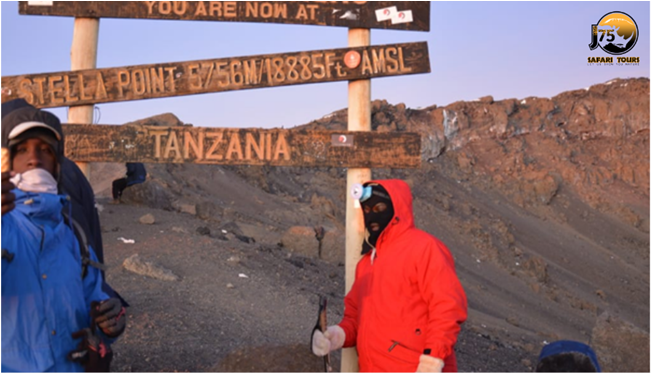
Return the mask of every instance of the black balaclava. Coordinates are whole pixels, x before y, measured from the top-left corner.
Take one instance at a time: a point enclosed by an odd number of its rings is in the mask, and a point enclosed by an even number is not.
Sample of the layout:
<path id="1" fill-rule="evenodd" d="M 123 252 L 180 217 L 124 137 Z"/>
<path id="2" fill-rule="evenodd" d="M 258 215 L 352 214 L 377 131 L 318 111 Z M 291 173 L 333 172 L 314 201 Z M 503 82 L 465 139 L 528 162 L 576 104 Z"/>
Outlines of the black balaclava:
<path id="1" fill-rule="evenodd" d="M 365 254 L 375 247 L 378 239 L 381 234 L 390 223 L 394 215 L 394 208 L 390 197 L 386 190 L 380 185 L 372 184 L 372 196 L 361 203 L 363 211 L 365 227 L 368 233 L 368 238 L 363 243 L 362 254 Z M 387 208 L 381 212 L 374 212 L 374 207 L 381 202 L 386 204 Z M 376 232 L 372 230 L 372 226 L 376 226 L 373 224 L 377 224 L 379 228 Z M 365 207 L 370 211 L 365 214 Z"/>

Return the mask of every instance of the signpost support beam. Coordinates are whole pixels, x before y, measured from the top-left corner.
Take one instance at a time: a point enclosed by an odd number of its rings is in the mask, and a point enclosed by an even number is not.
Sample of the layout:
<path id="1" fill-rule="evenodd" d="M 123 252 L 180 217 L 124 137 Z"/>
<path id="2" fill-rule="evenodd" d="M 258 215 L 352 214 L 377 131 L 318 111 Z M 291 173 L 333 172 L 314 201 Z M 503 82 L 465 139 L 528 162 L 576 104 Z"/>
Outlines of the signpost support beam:
<path id="1" fill-rule="evenodd" d="M 72 44 L 71 51 L 71 70 L 95 69 L 97 61 L 98 38 L 99 32 L 99 18 L 75 18 Z M 94 105 L 77 106 L 69 107 L 68 116 L 68 123 L 73 123 L 82 124 L 93 123 Z M 90 182 L 90 163 L 82 162 L 77 162 L 77 164 Z"/>
<path id="2" fill-rule="evenodd" d="M 345 262 L 345 293 L 349 292 L 354 282 L 356 266 L 360 258 L 361 245 L 364 238 L 364 220 L 360 209 L 354 206 L 354 200 L 350 193 L 352 186 L 356 183 L 362 183 L 371 179 L 371 168 L 348 168 L 347 173 L 346 207 Z M 348 131 L 371 131 L 371 79 L 348 81 Z M 350 28 L 348 34 L 349 47 L 370 46 L 370 30 L 365 28 Z M 346 348 L 342 350 L 341 372 L 355 372 L 359 371 L 357 355 L 355 348 Z"/>

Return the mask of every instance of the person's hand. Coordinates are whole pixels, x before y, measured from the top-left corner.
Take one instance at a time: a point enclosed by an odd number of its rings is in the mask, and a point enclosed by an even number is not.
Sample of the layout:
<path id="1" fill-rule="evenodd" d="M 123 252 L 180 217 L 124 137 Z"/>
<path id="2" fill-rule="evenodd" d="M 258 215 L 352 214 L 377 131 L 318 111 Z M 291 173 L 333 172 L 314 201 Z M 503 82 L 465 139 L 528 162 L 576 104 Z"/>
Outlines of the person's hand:
<path id="1" fill-rule="evenodd" d="M 420 357 L 418 366 L 416 371 L 417 373 L 421 372 L 438 373 L 442 372 L 444 365 L 444 360 L 427 355 L 421 355 Z"/>
<path id="2" fill-rule="evenodd" d="M 115 298 L 111 298 L 101 302 L 92 313 L 94 321 L 104 334 L 112 338 L 119 336 L 124 330 L 126 326 L 126 311 L 119 299 Z"/>
<path id="3" fill-rule="evenodd" d="M 322 333 L 319 329 L 315 329 L 312 336 L 312 342 L 311 346 L 313 354 L 317 356 L 322 357 L 334 350 L 342 348 L 345 340 L 345 332 L 341 327 L 334 325 L 327 328 L 326 332 Z"/>
<path id="4" fill-rule="evenodd" d="M 2 172 L 1 177 L 1 214 L 4 215 L 9 212 L 15 208 L 15 195 L 11 191 L 16 187 L 9 179 L 16 175 L 12 170 L 7 172 Z"/>
<path id="5" fill-rule="evenodd" d="M 83 366 L 86 372 L 110 372 L 110 365 L 113 355 L 111 348 L 104 343 L 101 338 L 93 333 L 90 328 L 86 328 L 72 333 L 72 339 L 82 339 L 75 350 L 68 353 L 67 357 L 69 361 L 77 362 Z"/>

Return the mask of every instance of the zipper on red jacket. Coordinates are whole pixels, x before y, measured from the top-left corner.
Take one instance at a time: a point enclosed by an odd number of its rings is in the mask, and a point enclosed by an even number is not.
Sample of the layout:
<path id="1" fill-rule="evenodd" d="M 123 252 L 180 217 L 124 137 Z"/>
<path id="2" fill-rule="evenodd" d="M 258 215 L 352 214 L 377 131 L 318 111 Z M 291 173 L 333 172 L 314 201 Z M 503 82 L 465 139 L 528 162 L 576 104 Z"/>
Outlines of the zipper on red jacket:
<path id="1" fill-rule="evenodd" d="M 389 347 L 388 352 L 390 352 L 398 345 L 404 348 L 417 353 L 421 354 L 422 353 L 418 351 L 411 348 L 400 342 L 395 340 L 390 340 L 394 343 Z"/>
<path id="2" fill-rule="evenodd" d="M 366 236 L 364 240 L 372 247 L 372 252 L 370 255 L 370 263 L 373 267 L 374 258 L 376 257 L 377 247 L 382 242 L 381 238 L 386 234 L 387 226 L 378 239 L 377 246 L 372 245 L 368 242 Z M 357 341 L 367 341 L 366 337 L 368 334 L 367 329 L 365 329 L 360 331 L 360 336 Z M 395 216 L 389 224 L 394 225 L 396 224 L 401 220 Z M 370 359 L 367 359 L 368 365 L 373 368 L 373 364 Z M 392 347 L 388 350 L 391 351 L 395 345 L 400 343 L 396 342 Z M 364 345 L 364 349 L 368 349 L 368 344 Z M 412 350 L 412 349 L 405 347 L 408 349 Z M 358 348 L 363 348 L 362 346 Z"/>

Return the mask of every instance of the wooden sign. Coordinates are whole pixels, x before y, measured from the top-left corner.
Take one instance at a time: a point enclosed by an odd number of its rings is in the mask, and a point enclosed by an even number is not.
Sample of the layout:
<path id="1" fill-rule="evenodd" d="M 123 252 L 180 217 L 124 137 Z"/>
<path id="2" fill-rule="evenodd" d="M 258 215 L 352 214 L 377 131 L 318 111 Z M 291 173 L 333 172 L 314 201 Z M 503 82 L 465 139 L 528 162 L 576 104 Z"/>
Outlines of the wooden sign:
<path id="1" fill-rule="evenodd" d="M 2 102 L 17 98 L 23 98 L 34 106 L 41 108 L 82 105 L 187 95 L 247 89 L 384 77 L 430 72 L 427 42 L 420 42 L 279 54 L 133 66 L 2 77 Z"/>
<path id="2" fill-rule="evenodd" d="M 213 21 L 274 23 L 350 27 L 348 28 L 371 28 L 426 31 L 430 30 L 430 1 L 424 1 L 308 1 L 152 1 L 20 1 L 19 14 L 103 18 L 122 18 Z"/>
<path id="3" fill-rule="evenodd" d="M 108 125 L 70 125 L 63 125 L 66 156 L 74 161 L 89 162 L 193 163 L 198 164 L 255 165 L 317 167 L 394 168 L 415 168 L 420 166 L 421 139 L 418 133 L 336 132 L 332 131 L 265 129 L 202 128 L 189 126 L 167 127 L 135 125 L 114 126 Z"/>

